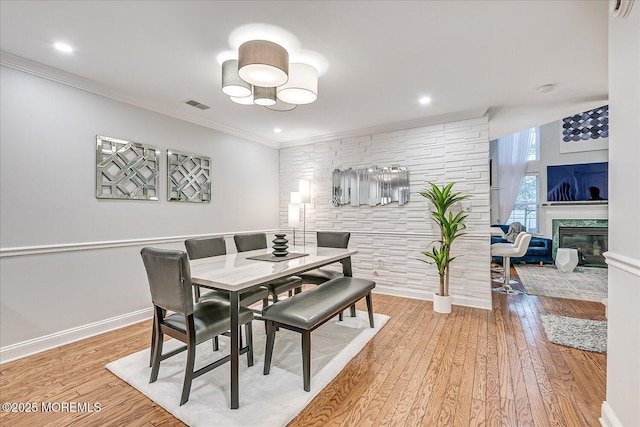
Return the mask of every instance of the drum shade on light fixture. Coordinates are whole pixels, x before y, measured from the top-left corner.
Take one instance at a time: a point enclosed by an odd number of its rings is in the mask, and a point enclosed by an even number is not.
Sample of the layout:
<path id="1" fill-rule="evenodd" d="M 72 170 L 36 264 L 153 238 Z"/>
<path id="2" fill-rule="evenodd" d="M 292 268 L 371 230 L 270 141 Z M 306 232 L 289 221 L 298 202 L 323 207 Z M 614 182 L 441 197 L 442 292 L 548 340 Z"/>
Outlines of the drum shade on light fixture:
<path id="1" fill-rule="evenodd" d="M 254 101 L 253 94 L 252 92 L 249 96 L 243 97 L 230 97 L 230 99 L 234 102 L 238 104 L 245 105 L 254 105 Z"/>
<path id="2" fill-rule="evenodd" d="M 222 65 L 222 91 L 227 95 L 233 97 L 249 97 L 252 93 L 252 89 L 250 84 L 240 78 L 238 74 L 238 60 L 227 60 Z"/>
<path id="3" fill-rule="evenodd" d="M 269 87 L 253 86 L 253 102 L 258 105 L 265 106 L 272 106 L 276 104 L 276 87 Z"/>
<path id="4" fill-rule="evenodd" d="M 265 40 L 252 40 L 244 43 L 239 47 L 238 54 L 238 74 L 240 78 L 246 82 L 255 86 L 268 87 L 273 87 L 280 86 L 287 82 L 289 69 L 289 54 L 283 47 L 275 43 Z"/>
<path id="5" fill-rule="evenodd" d="M 312 103 L 317 99 L 318 87 L 318 73 L 316 69 L 309 65 L 301 63 L 292 63 L 290 66 L 289 80 L 283 85 L 277 88 L 277 97 L 286 103 L 299 105 Z"/>

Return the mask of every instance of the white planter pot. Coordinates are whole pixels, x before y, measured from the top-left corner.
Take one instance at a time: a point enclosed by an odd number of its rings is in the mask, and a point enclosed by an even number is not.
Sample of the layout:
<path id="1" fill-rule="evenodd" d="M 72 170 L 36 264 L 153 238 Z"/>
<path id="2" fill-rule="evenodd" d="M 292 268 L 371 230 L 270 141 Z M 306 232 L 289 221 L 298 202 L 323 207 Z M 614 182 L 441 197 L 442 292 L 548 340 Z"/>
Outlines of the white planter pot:
<path id="1" fill-rule="evenodd" d="M 446 296 L 441 296 L 437 293 L 433 293 L 433 303 L 434 311 L 440 313 L 447 314 L 451 313 L 451 304 L 452 298 L 450 295 Z"/>

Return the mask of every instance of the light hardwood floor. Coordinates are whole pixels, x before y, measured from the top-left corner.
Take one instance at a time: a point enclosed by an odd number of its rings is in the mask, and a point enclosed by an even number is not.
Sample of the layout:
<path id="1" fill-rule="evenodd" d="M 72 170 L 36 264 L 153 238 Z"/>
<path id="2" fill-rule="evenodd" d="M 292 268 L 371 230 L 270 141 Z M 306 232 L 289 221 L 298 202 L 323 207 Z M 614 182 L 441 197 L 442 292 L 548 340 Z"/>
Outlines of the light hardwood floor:
<path id="1" fill-rule="evenodd" d="M 606 356 L 556 345 L 547 341 L 539 319 L 539 313 L 549 313 L 600 320 L 604 320 L 604 307 L 601 303 L 532 296 L 509 296 L 493 294 L 494 311 L 454 306 L 451 316 L 433 313 L 431 302 L 380 295 L 374 295 L 374 311 L 392 316 L 390 321 L 324 390 L 291 422 L 289 426 L 418 426 L 599 426 L 600 404 L 605 400 Z M 107 363 L 149 346 L 150 321 L 138 324 L 0 366 L 0 401 L 5 402 L 100 402 L 101 411 L 90 413 L 40 413 L 26 414 L 0 413 L 0 425 L 7 426 L 173 426 L 182 424 L 168 413 L 104 368 Z"/>

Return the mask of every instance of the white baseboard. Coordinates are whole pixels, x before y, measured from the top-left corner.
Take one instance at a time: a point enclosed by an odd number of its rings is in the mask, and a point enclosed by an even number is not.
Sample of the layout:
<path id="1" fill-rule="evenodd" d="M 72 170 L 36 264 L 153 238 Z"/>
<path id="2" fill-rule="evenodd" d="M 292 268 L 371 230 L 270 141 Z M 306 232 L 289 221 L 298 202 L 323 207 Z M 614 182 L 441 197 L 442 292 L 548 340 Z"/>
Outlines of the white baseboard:
<path id="1" fill-rule="evenodd" d="M 81 326 L 44 336 L 14 344 L 0 348 L 0 364 L 2 364 L 61 346 L 107 332 L 142 321 L 153 318 L 153 308 L 147 308 L 141 310 L 104 320 Z"/>
<path id="2" fill-rule="evenodd" d="M 604 400 L 601 407 L 601 416 L 599 419 L 600 424 L 604 427 L 624 427 L 623 425 L 617 417 L 614 412 L 610 405 Z"/>
<path id="3" fill-rule="evenodd" d="M 376 284 L 373 293 L 416 299 L 432 301 L 433 299 L 432 292 L 413 289 L 395 287 Z M 452 304 L 457 305 L 490 310 L 492 310 L 492 304 L 491 300 L 487 301 L 478 300 L 478 299 L 461 296 L 457 296 L 453 295 L 453 299 Z"/>

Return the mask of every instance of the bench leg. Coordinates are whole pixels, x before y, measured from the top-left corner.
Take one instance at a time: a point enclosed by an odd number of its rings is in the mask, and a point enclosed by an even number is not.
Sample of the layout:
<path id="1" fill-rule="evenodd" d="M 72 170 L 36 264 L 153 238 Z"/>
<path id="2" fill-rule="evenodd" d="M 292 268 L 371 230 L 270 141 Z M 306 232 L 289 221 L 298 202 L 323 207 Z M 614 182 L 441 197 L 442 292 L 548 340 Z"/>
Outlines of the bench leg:
<path id="1" fill-rule="evenodd" d="M 366 301 L 369 319 L 371 329 L 372 328 L 374 328 L 373 309 L 371 292 L 369 292 L 366 296 Z"/>
<path id="2" fill-rule="evenodd" d="M 267 332 L 265 356 L 263 375 L 268 375 L 270 371 L 270 367 L 271 363 L 276 331 L 274 322 L 270 321 L 265 321 Z"/>
<path id="3" fill-rule="evenodd" d="M 304 331 L 302 334 L 302 345 L 303 379 L 303 386 L 305 391 L 310 392 L 311 363 L 311 335 L 310 331 Z"/>
<path id="4" fill-rule="evenodd" d="M 339 321 L 343 321 L 343 312 L 342 310 L 339 314 Z"/>
<path id="5" fill-rule="evenodd" d="M 352 317 L 356 317 L 356 308 L 354 303 L 353 306 L 352 304 L 350 308 L 351 316 Z"/>
<path id="6" fill-rule="evenodd" d="M 218 336 L 215 336 L 212 340 L 212 345 L 213 351 L 218 351 L 219 349 L 219 341 Z"/>

